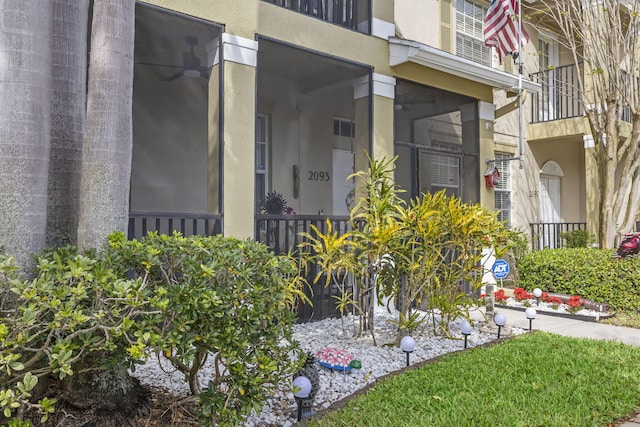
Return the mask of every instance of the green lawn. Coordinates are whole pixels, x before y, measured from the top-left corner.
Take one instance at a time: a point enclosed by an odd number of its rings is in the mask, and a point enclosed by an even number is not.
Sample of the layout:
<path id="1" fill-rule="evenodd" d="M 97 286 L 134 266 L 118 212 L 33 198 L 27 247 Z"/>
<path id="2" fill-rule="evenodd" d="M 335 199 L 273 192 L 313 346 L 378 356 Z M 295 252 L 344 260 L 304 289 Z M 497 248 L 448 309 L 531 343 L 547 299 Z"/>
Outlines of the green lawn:
<path id="1" fill-rule="evenodd" d="M 353 399 L 343 408 L 309 421 L 308 426 L 364 426 L 378 427 L 431 426 L 492 426 L 603 427 L 634 412 L 640 405 L 640 348 L 613 342 L 568 338 L 546 333 L 537 332 L 508 339 L 496 345 L 448 354 L 437 361 L 381 382 L 367 392 Z"/>

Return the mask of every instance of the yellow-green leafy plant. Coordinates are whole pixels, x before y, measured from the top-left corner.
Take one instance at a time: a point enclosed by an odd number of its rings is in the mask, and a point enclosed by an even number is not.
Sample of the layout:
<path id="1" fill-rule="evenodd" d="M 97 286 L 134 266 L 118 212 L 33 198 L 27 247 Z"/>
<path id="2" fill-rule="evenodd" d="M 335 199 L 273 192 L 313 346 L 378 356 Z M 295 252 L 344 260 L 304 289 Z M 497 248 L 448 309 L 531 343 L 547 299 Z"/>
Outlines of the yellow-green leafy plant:
<path id="1" fill-rule="evenodd" d="M 426 320 L 418 313 L 417 307 L 429 311 L 434 319 L 434 331 L 448 334 L 448 322 L 459 316 L 468 316 L 467 306 L 474 301 L 465 288 L 478 289 L 484 268 L 480 264 L 483 248 L 492 247 L 500 254 L 509 246 L 508 232 L 497 219 L 497 213 L 486 209 L 477 204 L 463 203 L 459 198 L 447 196 L 444 191 L 433 194 L 424 194 L 407 204 L 399 197 L 402 190 L 393 183 L 394 165 L 396 158 L 375 160 L 369 158 L 369 170 L 354 174 L 360 195 L 359 202 L 351 212 L 352 230 L 342 235 L 333 230 L 329 221 L 326 234 L 313 227 L 311 233 L 307 233 L 303 244 L 319 267 L 318 279 L 324 275 L 327 284 L 333 283 L 338 285 L 342 293 L 339 302 L 341 308 L 351 307 L 359 319 L 359 334 L 372 325 L 374 304 L 386 304 L 390 311 L 398 309 L 398 330 L 397 343 L 410 330 L 415 329 Z M 378 299 L 373 301 L 374 289 Z"/>
<path id="2" fill-rule="evenodd" d="M 448 333 L 448 323 L 455 318 L 468 316 L 468 307 L 475 302 L 467 289 L 474 290 L 480 288 L 483 269 L 481 262 L 483 248 L 492 247 L 500 254 L 506 250 L 510 242 L 508 233 L 497 219 L 497 213 L 486 209 L 478 204 L 463 203 L 458 197 L 447 196 L 444 190 L 433 194 L 425 194 L 415 199 L 405 208 L 401 209 L 399 220 L 403 228 L 403 240 L 393 253 L 394 269 L 390 278 L 398 277 L 402 280 L 381 280 L 378 295 L 398 302 L 400 319 L 414 319 L 415 308 L 419 307 L 431 313 L 435 332 Z M 398 340 L 405 334 L 404 325 L 400 324 Z"/>
<path id="3" fill-rule="evenodd" d="M 325 277 L 325 285 L 332 283 L 338 286 L 340 293 L 336 298 L 339 311 L 343 313 L 350 311 L 358 317 L 358 325 L 355 334 L 359 336 L 365 331 L 370 331 L 375 345 L 376 339 L 373 331 L 374 297 L 375 283 L 385 259 L 399 239 L 398 233 L 403 230 L 397 219 L 403 200 L 397 196 L 400 191 L 393 183 L 393 166 L 396 158 L 377 160 L 369 159 L 369 170 L 357 172 L 351 177 L 355 179 L 359 195 L 358 202 L 351 211 L 352 230 L 341 234 L 334 230 L 330 221 L 327 221 L 327 231 L 323 234 L 317 227 L 311 226 L 312 233 L 301 233 L 304 239 L 302 250 L 310 256 L 310 260 L 318 264 L 318 273 L 315 280 Z"/>

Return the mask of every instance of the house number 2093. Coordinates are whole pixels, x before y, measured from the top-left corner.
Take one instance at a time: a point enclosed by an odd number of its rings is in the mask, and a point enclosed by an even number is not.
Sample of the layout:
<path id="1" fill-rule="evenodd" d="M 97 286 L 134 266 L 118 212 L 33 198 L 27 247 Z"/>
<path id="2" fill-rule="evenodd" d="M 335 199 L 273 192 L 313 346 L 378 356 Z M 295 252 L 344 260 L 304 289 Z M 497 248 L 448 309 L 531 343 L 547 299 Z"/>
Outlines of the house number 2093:
<path id="1" fill-rule="evenodd" d="M 313 181 L 330 181 L 330 173 L 327 171 L 309 171 L 308 174 L 308 180 Z"/>

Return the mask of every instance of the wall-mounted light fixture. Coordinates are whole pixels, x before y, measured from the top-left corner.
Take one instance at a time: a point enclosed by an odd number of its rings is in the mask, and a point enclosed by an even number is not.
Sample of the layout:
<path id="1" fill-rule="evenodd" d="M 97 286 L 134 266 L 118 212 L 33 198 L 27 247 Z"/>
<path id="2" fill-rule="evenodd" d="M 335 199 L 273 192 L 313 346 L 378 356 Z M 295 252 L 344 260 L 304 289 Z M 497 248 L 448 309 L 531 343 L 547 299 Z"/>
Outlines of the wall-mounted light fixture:
<path id="1" fill-rule="evenodd" d="M 293 197 L 294 199 L 298 199 L 299 195 L 299 186 L 300 182 L 299 167 L 298 165 L 293 165 L 293 192 Z"/>

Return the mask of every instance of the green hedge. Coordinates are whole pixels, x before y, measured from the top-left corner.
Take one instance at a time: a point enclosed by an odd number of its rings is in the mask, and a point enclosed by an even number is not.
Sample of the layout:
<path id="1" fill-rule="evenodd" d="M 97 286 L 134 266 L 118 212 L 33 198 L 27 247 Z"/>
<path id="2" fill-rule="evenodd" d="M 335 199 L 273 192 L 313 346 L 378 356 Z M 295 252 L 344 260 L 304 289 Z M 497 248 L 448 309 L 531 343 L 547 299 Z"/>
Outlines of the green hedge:
<path id="1" fill-rule="evenodd" d="M 640 259 L 636 258 L 622 259 L 610 259 L 614 251 L 589 248 L 564 248 L 562 249 L 550 249 L 531 252 L 525 255 L 518 266 L 520 277 L 520 286 L 529 290 L 538 287 L 545 291 L 573 295 L 579 295 L 584 298 L 608 305 L 615 310 L 640 310 Z"/>

